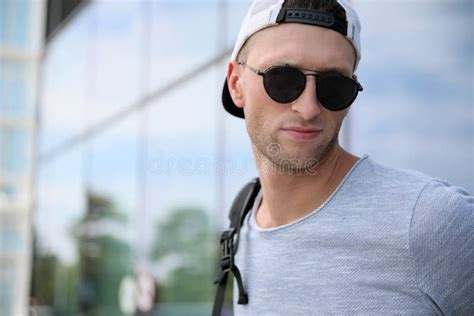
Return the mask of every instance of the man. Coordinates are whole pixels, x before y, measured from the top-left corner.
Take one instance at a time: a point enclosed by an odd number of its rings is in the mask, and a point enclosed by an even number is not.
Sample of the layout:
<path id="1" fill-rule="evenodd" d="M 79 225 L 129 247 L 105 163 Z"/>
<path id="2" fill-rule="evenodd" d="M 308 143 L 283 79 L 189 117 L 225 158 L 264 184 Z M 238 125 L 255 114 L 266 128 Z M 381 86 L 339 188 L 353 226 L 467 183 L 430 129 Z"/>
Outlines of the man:
<path id="1" fill-rule="evenodd" d="M 416 172 L 385 167 L 366 156 L 358 157 L 343 149 L 338 141 L 340 127 L 351 105 L 362 87 L 354 73 L 361 58 L 359 17 L 347 0 L 322 0 L 260 1 L 253 3 L 242 25 L 228 69 L 223 95 L 223 103 L 226 110 L 235 116 L 244 118 L 255 158 L 261 186 L 252 208 L 245 218 L 240 233 L 240 243 L 235 260 L 248 298 L 237 304 L 240 289 L 234 283 L 234 314 L 239 315 L 324 315 L 328 314 L 415 315 L 474 315 L 474 198 L 460 188 Z"/>

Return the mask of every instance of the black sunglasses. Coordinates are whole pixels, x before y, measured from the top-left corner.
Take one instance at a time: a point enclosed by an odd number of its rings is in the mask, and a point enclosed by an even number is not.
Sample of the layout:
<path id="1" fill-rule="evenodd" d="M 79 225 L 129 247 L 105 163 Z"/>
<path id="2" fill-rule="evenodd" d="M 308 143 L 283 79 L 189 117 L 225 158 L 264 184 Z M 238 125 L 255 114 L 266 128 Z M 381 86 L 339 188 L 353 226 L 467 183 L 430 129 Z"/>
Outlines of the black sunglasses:
<path id="1" fill-rule="evenodd" d="M 316 85 L 317 97 L 320 103 L 327 109 L 333 111 L 339 111 L 348 107 L 353 103 L 357 96 L 359 91 L 363 91 L 363 88 L 359 82 L 351 78 L 345 76 L 338 72 L 305 73 L 301 70 L 288 65 L 271 67 L 263 72 L 251 67 L 244 62 L 239 62 L 238 64 L 246 67 L 258 75 L 263 77 L 263 82 L 265 90 L 271 99 L 279 103 L 289 103 L 297 99 L 303 92 L 306 86 L 306 76 L 316 76 Z"/>

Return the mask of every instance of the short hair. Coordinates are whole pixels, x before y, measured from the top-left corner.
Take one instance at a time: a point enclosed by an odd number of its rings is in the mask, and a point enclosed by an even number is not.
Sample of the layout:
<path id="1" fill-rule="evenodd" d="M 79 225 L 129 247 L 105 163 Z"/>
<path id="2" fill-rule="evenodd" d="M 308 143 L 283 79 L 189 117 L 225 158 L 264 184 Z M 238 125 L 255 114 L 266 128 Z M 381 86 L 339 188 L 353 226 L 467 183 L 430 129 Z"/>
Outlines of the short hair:
<path id="1" fill-rule="evenodd" d="M 281 8 L 290 9 L 307 9 L 319 11 L 328 13 L 332 13 L 334 16 L 344 20 L 346 20 L 346 16 L 345 11 L 341 5 L 339 4 L 337 0 L 286 0 Z M 243 46 L 237 56 L 237 61 L 244 60 L 247 58 L 248 52 L 250 45 L 248 45 L 250 38 Z"/>

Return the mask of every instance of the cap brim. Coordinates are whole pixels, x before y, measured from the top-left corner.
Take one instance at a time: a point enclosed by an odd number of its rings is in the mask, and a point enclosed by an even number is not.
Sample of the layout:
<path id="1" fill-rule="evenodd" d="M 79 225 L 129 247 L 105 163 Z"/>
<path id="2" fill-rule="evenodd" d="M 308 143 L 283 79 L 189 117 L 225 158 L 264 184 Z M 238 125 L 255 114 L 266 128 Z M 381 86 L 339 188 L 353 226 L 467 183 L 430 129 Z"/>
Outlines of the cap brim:
<path id="1" fill-rule="evenodd" d="M 227 83 L 227 77 L 224 82 L 224 84 L 222 94 L 222 103 L 226 111 L 231 114 L 237 117 L 241 118 L 245 118 L 243 109 L 236 106 L 231 98 Z"/>

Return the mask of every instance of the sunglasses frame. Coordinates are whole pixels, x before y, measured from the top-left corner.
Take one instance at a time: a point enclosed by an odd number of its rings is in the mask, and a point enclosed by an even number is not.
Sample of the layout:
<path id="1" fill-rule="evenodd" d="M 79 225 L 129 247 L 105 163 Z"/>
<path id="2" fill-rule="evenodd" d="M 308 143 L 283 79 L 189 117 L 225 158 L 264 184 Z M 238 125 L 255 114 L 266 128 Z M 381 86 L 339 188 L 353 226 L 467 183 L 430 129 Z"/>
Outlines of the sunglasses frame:
<path id="1" fill-rule="evenodd" d="M 297 68 L 289 65 L 290 64 L 282 65 L 272 66 L 263 71 L 254 68 L 250 66 L 244 61 L 239 61 L 238 64 L 247 68 L 256 74 L 263 77 L 264 81 L 267 73 L 270 71 L 277 69 L 286 68 L 300 72 L 305 78 L 304 84 L 306 85 L 306 76 L 314 76 L 315 78 L 322 77 L 326 75 L 336 74 L 344 77 L 353 81 L 356 85 L 357 89 L 352 101 L 348 104 L 343 107 L 336 109 L 338 110 L 331 109 L 326 106 L 320 101 L 323 106 L 327 109 L 331 111 L 339 111 L 343 110 L 351 105 L 355 100 L 357 98 L 358 92 L 363 91 L 362 85 L 356 80 L 354 78 L 348 77 L 337 71 L 333 71 L 319 72 L 311 70 Z M 265 91 L 266 91 L 270 98 L 277 102 L 282 104 L 286 104 L 294 101 L 298 99 L 304 91 L 304 90 L 293 99 L 288 102 L 280 102 L 272 97 L 264 84 Z M 306 73 L 303 71 L 311 71 L 311 73 Z"/>

